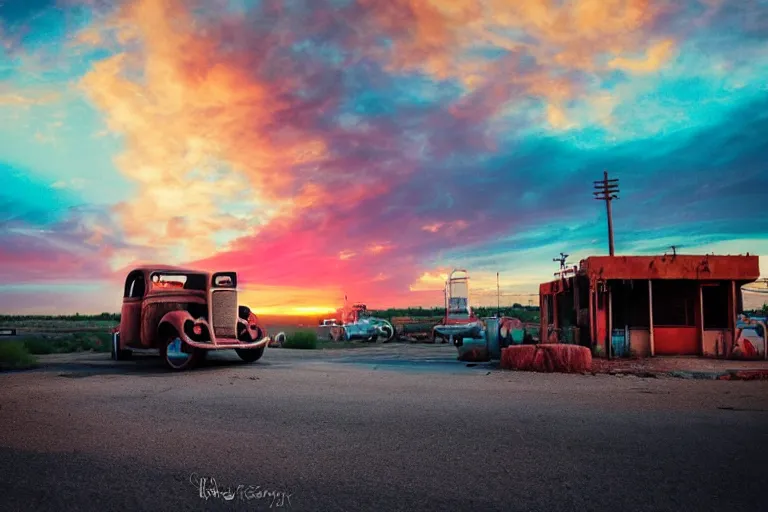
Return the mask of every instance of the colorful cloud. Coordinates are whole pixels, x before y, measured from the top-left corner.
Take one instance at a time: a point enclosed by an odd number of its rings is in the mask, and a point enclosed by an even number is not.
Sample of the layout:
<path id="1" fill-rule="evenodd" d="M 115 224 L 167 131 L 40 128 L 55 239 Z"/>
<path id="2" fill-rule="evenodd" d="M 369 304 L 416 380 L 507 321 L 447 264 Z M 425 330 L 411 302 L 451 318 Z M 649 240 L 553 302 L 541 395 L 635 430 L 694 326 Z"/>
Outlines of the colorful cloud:
<path id="1" fill-rule="evenodd" d="M 612 0 L 555 1 L 317 0 L 308 1 L 180 0 L 38 0 L 0 4 L 0 170 L 6 185 L 0 192 L 0 312 L 111 311 L 119 309 L 121 280 L 132 264 L 154 262 L 239 271 L 248 304 L 267 312 L 322 311 L 336 307 L 345 296 L 375 307 L 442 304 L 442 279 L 454 266 L 470 269 L 478 302 L 495 304 L 496 271 L 505 302 L 527 302 L 556 267 L 551 258 L 564 250 L 575 259 L 605 250 L 604 212 L 591 197 L 592 182 L 606 169 L 621 180 L 622 194 L 614 209 L 618 252 L 656 253 L 675 243 L 688 252 L 720 250 L 768 255 L 768 221 L 764 216 L 768 119 L 768 9 L 763 2 Z"/>

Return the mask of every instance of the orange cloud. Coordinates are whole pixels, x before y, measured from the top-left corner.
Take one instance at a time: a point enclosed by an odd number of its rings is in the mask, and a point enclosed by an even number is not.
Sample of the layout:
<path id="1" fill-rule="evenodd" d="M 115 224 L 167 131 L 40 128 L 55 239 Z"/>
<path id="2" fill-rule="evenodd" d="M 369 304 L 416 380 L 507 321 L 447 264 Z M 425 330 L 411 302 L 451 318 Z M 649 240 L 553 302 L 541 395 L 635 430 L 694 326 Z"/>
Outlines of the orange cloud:
<path id="1" fill-rule="evenodd" d="M 420 228 L 423 230 L 432 233 L 454 234 L 467 228 L 469 224 L 464 219 L 451 222 L 436 222 L 425 225 Z"/>
<path id="2" fill-rule="evenodd" d="M 655 71 L 668 59 L 675 42 L 669 38 L 648 48 L 647 39 L 663 14 L 680 7 L 673 2 L 644 0 L 578 0 L 563 2 L 552 0 L 534 0 L 515 2 L 504 0 L 457 0 L 453 3 L 434 0 L 394 0 L 390 2 L 360 0 L 373 14 L 370 22 L 379 30 L 383 29 L 394 36 L 394 46 L 386 56 L 391 70 L 421 70 L 438 79 L 459 79 L 471 94 L 486 85 L 483 95 L 491 94 L 488 103 L 499 112 L 512 97 L 522 94 L 542 99 L 545 104 L 545 118 L 551 126 L 560 129 L 576 126 L 575 122 L 568 119 L 562 107 L 568 99 L 589 99 L 589 95 L 567 77 L 568 72 L 596 72 L 609 69 L 621 69 L 637 72 Z M 469 57 L 470 50 L 484 45 L 510 51 L 520 51 L 535 58 L 538 69 L 508 69 L 502 61 Z M 632 60 L 624 56 L 646 53 L 645 59 Z M 608 64 L 604 64 L 604 55 L 611 57 Z"/>
<path id="3" fill-rule="evenodd" d="M 375 243 L 368 246 L 367 251 L 368 253 L 376 255 L 389 251 L 393 248 L 393 244 L 383 243 Z"/>
<path id="4" fill-rule="evenodd" d="M 422 273 L 416 281 L 408 287 L 411 292 L 419 291 L 441 291 L 445 289 L 445 284 L 451 270 L 434 270 L 436 271 Z"/>
<path id="5" fill-rule="evenodd" d="M 671 55 L 674 47 L 674 42 L 671 40 L 664 40 L 653 45 L 648 49 L 644 58 L 638 59 L 632 59 L 620 57 L 614 58 L 608 63 L 609 67 L 616 69 L 620 69 L 637 73 L 650 73 L 658 70 L 667 62 Z"/>
<path id="6" fill-rule="evenodd" d="M 254 204 L 249 216 L 263 219 L 269 201 L 271 206 L 286 206 L 285 196 L 295 182 L 290 167 L 325 158 L 325 143 L 322 139 L 291 134 L 289 129 L 281 130 L 280 137 L 273 136 L 276 115 L 291 105 L 275 97 L 270 84 L 258 82 L 235 60 L 218 57 L 214 41 L 194 31 L 195 24 L 181 1 L 161 2 L 140 0 L 125 5 L 114 18 L 104 23 L 105 31 L 118 30 L 119 38 L 142 49 L 136 53 L 121 53 L 96 63 L 81 82 L 81 87 L 106 116 L 109 128 L 124 137 L 126 150 L 116 160 L 118 169 L 139 185 L 139 197 L 117 208 L 130 241 L 159 248 L 181 247 L 186 258 L 204 257 L 217 250 L 212 235 L 225 229 L 246 234 L 258 227 L 226 213 L 229 203 L 243 199 Z M 304 206 L 323 194 L 320 189 L 309 187 L 304 198 L 300 194 L 296 202 Z M 89 43 L 102 40 L 91 30 L 80 39 Z"/>
<path id="7" fill-rule="evenodd" d="M 547 110 L 546 112 L 548 121 L 551 126 L 558 129 L 567 129 L 575 125 L 567 119 L 567 118 L 565 113 L 562 108 L 556 105 L 551 104 L 547 106 Z"/>
<path id="8" fill-rule="evenodd" d="M 26 107 L 34 105 L 40 105 L 52 103 L 60 99 L 60 95 L 57 93 L 33 94 L 21 94 L 17 92 L 7 93 L 2 93 L 0 90 L 0 107 L 7 106 Z"/>

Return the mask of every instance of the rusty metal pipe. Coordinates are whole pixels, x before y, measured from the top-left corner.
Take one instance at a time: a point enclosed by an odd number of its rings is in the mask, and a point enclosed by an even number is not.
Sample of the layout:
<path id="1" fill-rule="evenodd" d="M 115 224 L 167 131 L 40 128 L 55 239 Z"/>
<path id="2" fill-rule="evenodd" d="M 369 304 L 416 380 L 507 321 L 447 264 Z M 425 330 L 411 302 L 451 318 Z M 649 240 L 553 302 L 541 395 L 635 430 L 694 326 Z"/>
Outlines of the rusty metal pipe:
<path id="1" fill-rule="evenodd" d="M 608 333 L 606 347 L 606 351 L 607 359 L 612 359 L 612 355 L 613 325 L 613 320 L 612 315 L 613 311 L 612 298 L 612 291 L 610 281 L 606 281 L 607 295 L 607 327 Z"/>
<path id="2" fill-rule="evenodd" d="M 590 282 L 589 297 L 589 312 L 590 334 L 590 343 L 593 349 L 596 344 L 597 331 L 595 321 L 596 323 L 595 298 L 596 296 L 595 291 Z"/>
<path id="3" fill-rule="evenodd" d="M 652 280 L 649 278 L 648 283 L 649 317 L 649 336 L 650 354 L 652 357 L 655 356 L 654 330 L 653 307 L 653 293 Z"/>

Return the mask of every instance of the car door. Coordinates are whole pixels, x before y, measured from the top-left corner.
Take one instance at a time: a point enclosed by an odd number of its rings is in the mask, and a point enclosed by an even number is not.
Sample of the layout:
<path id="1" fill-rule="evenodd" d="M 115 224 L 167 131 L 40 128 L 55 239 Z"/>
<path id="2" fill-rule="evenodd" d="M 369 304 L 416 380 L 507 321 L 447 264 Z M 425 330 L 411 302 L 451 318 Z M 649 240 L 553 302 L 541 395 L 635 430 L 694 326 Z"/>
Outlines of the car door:
<path id="1" fill-rule="evenodd" d="M 125 284 L 123 302 L 121 312 L 120 336 L 125 346 L 130 346 L 141 347 L 141 325 L 142 303 L 146 289 L 145 274 L 141 271 L 134 271 L 128 275 Z"/>

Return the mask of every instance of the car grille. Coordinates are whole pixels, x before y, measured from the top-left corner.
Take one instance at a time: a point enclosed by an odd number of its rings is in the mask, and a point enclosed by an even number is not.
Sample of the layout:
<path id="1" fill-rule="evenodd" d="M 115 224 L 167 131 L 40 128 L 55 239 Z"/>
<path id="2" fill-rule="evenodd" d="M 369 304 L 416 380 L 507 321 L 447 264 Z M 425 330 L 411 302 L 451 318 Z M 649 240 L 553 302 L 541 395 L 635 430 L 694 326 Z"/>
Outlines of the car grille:
<path id="1" fill-rule="evenodd" d="M 233 290 L 215 290 L 212 293 L 211 305 L 212 303 L 212 323 L 215 335 L 221 337 L 236 337 L 237 315 L 238 309 L 237 292 Z"/>

